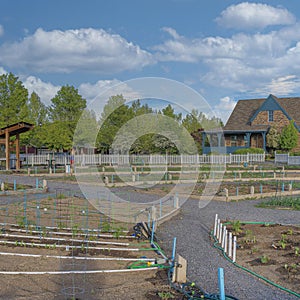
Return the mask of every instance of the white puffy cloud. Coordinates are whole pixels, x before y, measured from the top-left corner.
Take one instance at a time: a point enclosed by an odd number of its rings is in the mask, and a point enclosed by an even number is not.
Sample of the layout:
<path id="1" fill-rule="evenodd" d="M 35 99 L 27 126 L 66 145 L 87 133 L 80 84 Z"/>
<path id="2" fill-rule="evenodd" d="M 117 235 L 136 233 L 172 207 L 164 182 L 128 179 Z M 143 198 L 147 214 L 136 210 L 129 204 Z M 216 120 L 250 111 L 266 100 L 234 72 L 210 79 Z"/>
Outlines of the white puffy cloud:
<path id="1" fill-rule="evenodd" d="M 220 99 L 218 104 L 214 106 L 214 111 L 217 117 L 221 118 L 221 119 L 224 123 L 224 125 L 227 121 L 235 106 L 237 102 L 231 99 L 231 98 L 227 96 Z"/>
<path id="2" fill-rule="evenodd" d="M 6 74 L 7 72 L 4 68 L 0 66 L 0 75 Z"/>
<path id="3" fill-rule="evenodd" d="M 149 64 L 153 63 L 152 55 L 138 46 L 126 40 L 118 34 L 111 34 L 102 29 L 96 29 L 90 28 L 84 29 L 60 31 L 60 30 L 47 31 L 40 28 L 32 35 L 26 36 L 23 40 L 19 42 L 3 44 L 0 48 L 0 62 L 10 67 L 16 67 L 39 72 L 59 72 L 68 73 L 76 71 L 87 71 L 102 74 L 112 74 L 128 70 L 141 68 Z"/>
<path id="4" fill-rule="evenodd" d="M 157 52 L 157 59 L 161 61 L 174 61 L 187 63 L 192 63 L 199 68 L 199 77 L 202 83 L 220 88 L 230 89 L 241 92 L 252 92 L 256 89 L 262 89 L 271 83 L 272 79 L 282 77 L 282 74 L 295 74 L 300 76 L 300 24 L 296 23 L 277 30 L 264 33 L 257 33 L 253 34 L 239 33 L 229 37 L 209 37 L 190 39 L 184 37 L 169 29 L 164 31 L 170 33 L 171 37 L 163 43 L 154 47 Z"/>
<path id="5" fill-rule="evenodd" d="M 177 34 L 175 30 L 168 29 L 167 32 L 171 34 L 171 39 L 166 40 L 163 44 L 154 46 L 153 49 L 157 51 L 156 56 L 161 61 L 169 61 L 192 62 L 190 63 L 200 62 L 208 58 L 227 58 L 244 59 L 251 62 L 251 58 L 257 61 L 257 58 L 265 57 L 270 59 L 284 55 L 285 55 L 290 45 L 292 45 L 300 39 L 300 24 L 297 23 L 292 26 L 268 33 L 263 34 L 257 33 L 252 35 L 243 33 L 236 34 L 231 37 L 224 38 L 219 36 L 202 38 L 188 39 Z"/>
<path id="6" fill-rule="evenodd" d="M 138 98 L 140 96 L 138 93 L 128 86 L 123 82 L 116 79 L 112 79 L 114 80 L 100 80 L 95 83 L 96 84 L 88 83 L 81 83 L 78 89 L 80 94 L 84 96 L 85 99 L 89 102 L 93 100 L 99 96 L 100 95 L 104 94 L 113 96 L 114 95 L 121 94 L 125 97 L 124 98 L 129 100 Z"/>
<path id="7" fill-rule="evenodd" d="M 300 89 L 300 77 L 295 75 L 288 75 L 279 77 L 270 80 L 272 81 L 268 83 L 264 86 L 258 88 L 253 91 L 254 94 L 273 94 L 277 96 L 285 96 L 295 92 L 295 91 Z"/>
<path id="8" fill-rule="evenodd" d="M 247 29 L 251 28 L 258 29 L 262 29 L 268 26 L 275 25 L 289 25 L 294 23 L 295 19 L 294 15 L 284 8 L 274 7 L 266 4 L 258 3 L 254 3 L 244 2 L 236 5 L 232 5 L 228 7 L 223 11 L 221 13 L 220 17 L 216 18 L 217 23 L 228 28 L 243 29 Z"/>
<path id="9" fill-rule="evenodd" d="M 29 76 L 27 77 L 21 78 L 24 85 L 27 89 L 29 93 L 29 96 L 32 92 L 36 92 L 39 96 L 42 102 L 47 106 L 51 104 L 51 99 L 54 97 L 61 87 L 60 86 L 56 86 L 49 82 L 43 82 L 41 79 L 34 76 Z"/>
<path id="10" fill-rule="evenodd" d="M 4 33 L 4 29 L 2 25 L 0 23 L 0 38 Z"/>

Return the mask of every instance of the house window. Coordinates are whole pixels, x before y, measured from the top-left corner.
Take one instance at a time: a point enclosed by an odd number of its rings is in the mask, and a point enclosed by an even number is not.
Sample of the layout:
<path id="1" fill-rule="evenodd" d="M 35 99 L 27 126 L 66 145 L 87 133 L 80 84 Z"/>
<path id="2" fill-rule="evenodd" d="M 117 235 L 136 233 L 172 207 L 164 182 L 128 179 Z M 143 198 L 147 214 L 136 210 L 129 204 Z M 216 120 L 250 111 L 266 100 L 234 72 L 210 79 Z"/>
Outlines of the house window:
<path id="1" fill-rule="evenodd" d="M 237 145 L 237 136 L 236 135 L 232 135 L 231 138 L 231 147 L 236 147 Z"/>
<path id="2" fill-rule="evenodd" d="M 268 113 L 268 120 L 269 122 L 273 122 L 274 120 L 274 114 L 273 110 L 269 110 Z"/>

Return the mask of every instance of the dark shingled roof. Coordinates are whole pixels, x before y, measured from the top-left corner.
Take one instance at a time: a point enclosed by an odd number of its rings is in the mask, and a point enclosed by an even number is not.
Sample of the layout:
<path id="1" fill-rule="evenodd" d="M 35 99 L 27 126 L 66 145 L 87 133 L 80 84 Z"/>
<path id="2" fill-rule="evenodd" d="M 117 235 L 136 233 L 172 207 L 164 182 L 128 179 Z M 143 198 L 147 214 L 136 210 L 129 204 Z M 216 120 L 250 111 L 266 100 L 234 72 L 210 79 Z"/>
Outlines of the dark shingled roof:
<path id="1" fill-rule="evenodd" d="M 296 123 L 299 127 L 300 125 L 300 97 L 281 98 L 277 98 L 273 96 L 277 101 L 280 105 L 288 114 Z"/>
<path id="2" fill-rule="evenodd" d="M 235 107 L 226 124 L 223 130 L 228 131 L 244 131 L 263 130 L 267 130 L 269 127 L 269 125 L 250 125 L 250 120 L 251 118 L 264 102 L 267 98 L 259 99 L 239 100 Z M 295 122 L 300 127 L 300 97 L 288 98 L 278 98 L 272 94 L 273 97 L 278 103 Z"/>

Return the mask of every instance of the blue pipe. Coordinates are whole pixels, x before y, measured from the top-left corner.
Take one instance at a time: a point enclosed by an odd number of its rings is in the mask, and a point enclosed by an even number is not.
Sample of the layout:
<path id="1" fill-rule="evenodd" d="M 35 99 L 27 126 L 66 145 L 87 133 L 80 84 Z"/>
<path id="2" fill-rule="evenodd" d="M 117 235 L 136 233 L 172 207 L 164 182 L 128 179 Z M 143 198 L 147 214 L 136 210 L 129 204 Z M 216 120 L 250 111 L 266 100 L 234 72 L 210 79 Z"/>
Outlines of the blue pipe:
<path id="1" fill-rule="evenodd" d="M 222 268 L 218 268 L 218 280 L 219 286 L 220 300 L 225 300 L 225 292 L 224 275 L 224 269 Z"/>

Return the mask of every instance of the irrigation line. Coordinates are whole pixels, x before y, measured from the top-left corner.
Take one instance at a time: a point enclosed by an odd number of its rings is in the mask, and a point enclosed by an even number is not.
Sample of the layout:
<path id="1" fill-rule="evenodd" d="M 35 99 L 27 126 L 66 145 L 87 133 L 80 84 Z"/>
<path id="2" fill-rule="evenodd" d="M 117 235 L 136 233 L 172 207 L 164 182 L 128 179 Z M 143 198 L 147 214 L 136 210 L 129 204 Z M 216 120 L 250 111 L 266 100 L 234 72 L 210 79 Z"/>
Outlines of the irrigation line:
<path id="1" fill-rule="evenodd" d="M 43 228 L 48 229 L 53 229 L 66 230 L 71 231 L 75 229 L 73 228 L 67 227 L 63 227 L 47 226 L 43 226 Z M 81 231 L 94 232 L 96 233 L 102 230 L 97 229 L 78 228 L 76 228 L 76 229 L 76 230 Z M 20 227 L 20 225 L 12 223 L 0 223 L 1 226 L 7 226 Z M 27 227 L 32 227 L 36 228 L 38 226 L 34 225 L 29 225 L 28 223 Z M 124 230 L 120 232 L 127 233 L 130 231 L 126 230 Z M 110 232 L 115 232 L 115 230 L 111 230 Z"/>
<path id="2" fill-rule="evenodd" d="M 59 238 L 55 238 L 39 236 L 33 236 L 19 235 L 15 235 L 6 233 L 4 234 L 0 234 L 0 236 L 5 237 L 19 238 L 39 240 L 59 241 L 62 241 L 67 242 L 67 241 L 71 242 L 88 243 L 95 244 L 110 245 L 123 246 L 127 246 L 131 245 L 129 243 L 115 242 L 108 242 L 88 240 L 70 239 Z"/>
<path id="3" fill-rule="evenodd" d="M 247 272 L 264 281 L 275 287 L 280 289 L 299 298 L 300 298 L 300 294 L 295 292 L 276 283 L 260 275 L 255 272 L 244 267 L 237 263 L 232 261 L 226 254 L 223 248 L 218 245 L 219 242 L 217 240 L 215 236 L 213 236 L 213 231 L 211 231 L 210 235 L 212 236 L 215 242 L 214 243 L 214 247 L 221 251 L 222 251 L 223 255 L 226 259 L 227 260 L 237 267 Z M 263 222 L 241 222 L 241 224 L 247 223 L 248 224 L 269 224 L 271 223 Z"/>
<path id="4" fill-rule="evenodd" d="M 47 230 L 47 234 L 52 235 L 60 235 L 65 236 L 63 235 L 70 236 L 74 236 L 72 235 L 81 236 L 86 236 L 88 235 L 85 233 L 79 233 L 74 234 L 70 232 L 49 231 L 48 231 Z M 87 236 L 91 237 L 108 238 L 115 238 L 115 236 L 110 234 L 100 234 L 94 235 L 96 234 L 92 234 Z M 18 229 L 10 228 L 10 229 L 6 231 L 21 232 L 27 233 L 29 231 L 25 229 Z M 126 236 L 120 235 L 119 238 L 131 239 L 135 239 L 137 237 L 133 236 Z M 30 230 L 30 233 L 34 233 L 41 234 L 41 230 Z M 101 231 L 100 229 L 99 231 Z"/>
<path id="5" fill-rule="evenodd" d="M 150 262 L 154 262 L 157 260 L 154 258 L 134 258 L 108 257 L 100 257 L 102 258 L 96 257 L 82 257 L 72 256 L 44 255 L 34 254 L 16 253 L 0 252 L 0 255 L 7 256 L 17 256 L 24 257 L 43 258 L 47 258 L 62 259 L 66 259 L 85 260 L 93 260 L 112 261 L 123 261 Z"/>
<path id="6" fill-rule="evenodd" d="M 149 250 L 148 248 L 142 249 L 144 248 L 138 249 L 140 248 L 115 248 L 103 247 L 83 246 L 85 245 L 79 246 L 67 245 L 47 244 L 31 243 L 16 241 L 17 242 L 10 241 L 0 240 L 0 244 L 10 244 L 22 246 L 40 247 L 51 248 L 60 248 L 79 249 L 90 249 L 99 250 L 118 251 L 142 251 L 146 250 L 145 251 Z"/>
<path id="7" fill-rule="evenodd" d="M 119 273 L 128 272 L 143 271 L 156 270 L 159 268 L 157 267 L 151 267 L 147 268 L 129 269 L 125 269 L 115 270 L 117 269 L 109 270 L 95 270 L 75 271 L 46 271 L 42 272 L 40 271 L 36 272 L 16 271 L 0 271 L 1 276 L 2 275 L 58 275 L 67 274 L 65 275 L 72 274 L 89 274 L 110 273 Z"/>

